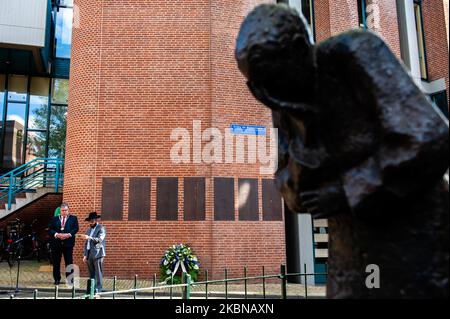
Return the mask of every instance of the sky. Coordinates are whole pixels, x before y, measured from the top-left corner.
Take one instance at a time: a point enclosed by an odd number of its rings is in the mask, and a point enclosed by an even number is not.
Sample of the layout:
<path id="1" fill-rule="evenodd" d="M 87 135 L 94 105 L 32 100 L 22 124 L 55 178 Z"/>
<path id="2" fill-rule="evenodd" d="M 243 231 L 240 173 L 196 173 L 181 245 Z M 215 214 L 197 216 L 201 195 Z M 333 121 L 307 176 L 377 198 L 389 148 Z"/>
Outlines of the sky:
<path id="1" fill-rule="evenodd" d="M 72 30 L 73 11 L 72 9 L 60 8 L 57 19 L 56 28 L 56 33 L 58 41 L 56 53 L 57 57 L 66 58 L 70 58 L 70 57 Z"/>

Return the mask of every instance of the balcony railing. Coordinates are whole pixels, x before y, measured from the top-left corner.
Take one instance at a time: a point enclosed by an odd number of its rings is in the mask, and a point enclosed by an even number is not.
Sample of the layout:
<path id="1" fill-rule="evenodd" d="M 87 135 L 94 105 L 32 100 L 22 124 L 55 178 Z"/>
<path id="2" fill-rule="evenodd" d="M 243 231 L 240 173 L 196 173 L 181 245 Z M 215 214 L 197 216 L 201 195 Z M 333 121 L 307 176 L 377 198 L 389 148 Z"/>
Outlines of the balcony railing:
<path id="1" fill-rule="evenodd" d="M 5 174 L 0 176 L 0 203 L 7 203 L 7 209 L 10 210 L 14 199 L 17 194 L 36 190 L 36 189 L 44 187 L 53 187 L 55 192 L 59 192 L 63 185 L 64 175 L 64 160 L 59 158 L 37 158 Z"/>

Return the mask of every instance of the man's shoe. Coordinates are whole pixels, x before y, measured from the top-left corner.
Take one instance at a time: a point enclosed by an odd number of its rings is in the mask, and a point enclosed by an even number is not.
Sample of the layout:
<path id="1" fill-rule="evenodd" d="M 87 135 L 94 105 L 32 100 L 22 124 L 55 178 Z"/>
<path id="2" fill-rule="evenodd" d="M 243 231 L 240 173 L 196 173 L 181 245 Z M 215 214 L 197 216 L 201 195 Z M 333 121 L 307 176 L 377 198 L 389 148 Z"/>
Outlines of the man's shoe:
<path id="1" fill-rule="evenodd" d="M 54 285 L 60 285 L 60 280 L 58 280 L 54 282 Z"/>

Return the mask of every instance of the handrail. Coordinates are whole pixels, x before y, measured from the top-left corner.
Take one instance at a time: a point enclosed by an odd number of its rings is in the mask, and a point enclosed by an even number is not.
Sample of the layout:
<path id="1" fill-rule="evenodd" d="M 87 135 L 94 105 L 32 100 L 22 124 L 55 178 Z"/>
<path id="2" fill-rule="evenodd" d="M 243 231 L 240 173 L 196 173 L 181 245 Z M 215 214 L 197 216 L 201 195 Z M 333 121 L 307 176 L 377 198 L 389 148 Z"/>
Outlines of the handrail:
<path id="1" fill-rule="evenodd" d="M 36 158 L 10 171 L 2 176 L 0 176 L 0 180 L 3 177 L 5 177 L 12 173 L 13 174 L 14 174 L 18 171 L 22 169 L 23 169 L 23 167 L 30 165 L 36 161 L 45 160 L 45 158 Z"/>
<path id="2" fill-rule="evenodd" d="M 10 210 L 16 194 L 30 190 L 34 190 L 40 186 L 50 185 L 54 188 L 55 192 L 58 192 L 59 188 L 63 186 L 64 170 L 64 159 L 58 158 L 36 158 L 12 170 L 5 174 L 0 176 L 0 185 L 4 186 L 0 188 L 0 202 L 7 202 L 8 210 Z"/>

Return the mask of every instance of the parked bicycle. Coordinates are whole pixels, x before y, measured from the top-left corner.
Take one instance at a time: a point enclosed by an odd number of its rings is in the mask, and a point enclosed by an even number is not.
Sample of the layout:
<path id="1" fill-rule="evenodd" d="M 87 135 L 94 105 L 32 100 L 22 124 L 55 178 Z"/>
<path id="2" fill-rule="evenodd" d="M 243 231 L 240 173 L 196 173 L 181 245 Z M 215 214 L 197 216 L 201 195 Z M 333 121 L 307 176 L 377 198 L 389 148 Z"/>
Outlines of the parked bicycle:
<path id="1" fill-rule="evenodd" d="M 51 263 L 51 253 L 48 241 L 44 241 L 39 238 L 36 228 L 37 223 L 37 219 L 34 219 L 28 227 L 24 227 L 19 218 L 10 223 L 11 227 L 6 242 L 6 246 L 3 254 L 2 259 L 7 261 L 10 267 L 13 267 L 19 258 L 22 260 L 31 260 L 35 259 L 39 262 L 42 260 L 47 260 Z M 22 234 L 22 229 L 27 229 L 26 234 Z"/>
<path id="2" fill-rule="evenodd" d="M 7 261 L 10 267 L 14 267 L 19 258 L 22 259 L 22 255 L 24 250 L 24 242 L 31 238 L 31 235 L 27 235 L 23 237 L 22 237 L 11 243 L 7 252 L 8 253 L 8 257 Z"/>
<path id="3" fill-rule="evenodd" d="M 1 229 L 0 232 L 0 263 L 3 259 L 4 253 L 5 253 L 6 245 L 6 231 L 3 229 Z"/>

